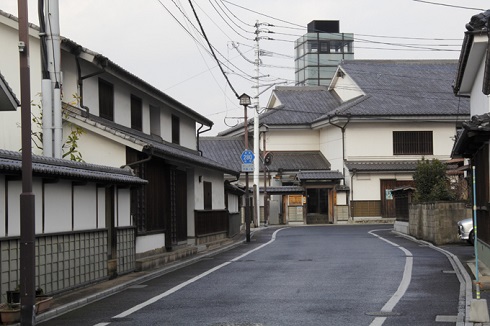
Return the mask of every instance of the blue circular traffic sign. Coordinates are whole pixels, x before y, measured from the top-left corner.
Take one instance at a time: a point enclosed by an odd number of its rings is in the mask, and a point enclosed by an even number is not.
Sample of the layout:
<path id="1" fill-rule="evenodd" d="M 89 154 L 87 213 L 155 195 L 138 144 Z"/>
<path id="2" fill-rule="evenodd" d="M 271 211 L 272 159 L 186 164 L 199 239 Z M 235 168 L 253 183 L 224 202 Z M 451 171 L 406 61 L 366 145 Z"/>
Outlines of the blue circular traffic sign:
<path id="1" fill-rule="evenodd" d="M 244 164 L 249 164 L 253 163 L 255 157 L 252 151 L 247 149 L 248 150 L 244 150 L 241 155 L 241 159 Z"/>

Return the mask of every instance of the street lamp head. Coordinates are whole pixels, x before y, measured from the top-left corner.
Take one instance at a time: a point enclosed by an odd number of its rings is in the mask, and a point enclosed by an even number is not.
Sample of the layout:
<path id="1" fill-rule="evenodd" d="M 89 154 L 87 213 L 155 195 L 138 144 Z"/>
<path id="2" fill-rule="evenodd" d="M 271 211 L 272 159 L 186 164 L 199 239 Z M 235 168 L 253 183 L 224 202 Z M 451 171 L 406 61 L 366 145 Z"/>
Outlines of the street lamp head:
<path id="1" fill-rule="evenodd" d="M 250 96 L 249 96 L 245 93 L 244 93 L 239 97 L 240 103 L 240 105 L 247 106 L 251 104 L 251 100 Z"/>

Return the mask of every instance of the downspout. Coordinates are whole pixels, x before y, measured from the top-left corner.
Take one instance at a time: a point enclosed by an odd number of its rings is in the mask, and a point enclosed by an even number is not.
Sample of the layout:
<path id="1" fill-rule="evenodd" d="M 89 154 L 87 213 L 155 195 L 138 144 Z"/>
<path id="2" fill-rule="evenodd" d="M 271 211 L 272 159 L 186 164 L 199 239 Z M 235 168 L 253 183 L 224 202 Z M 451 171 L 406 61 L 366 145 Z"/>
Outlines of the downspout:
<path id="1" fill-rule="evenodd" d="M 88 116 L 89 112 L 89 108 L 84 105 L 83 103 L 84 99 L 83 90 L 83 80 L 86 79 L 105 73 L 106 71 L 104 66 L 103 65 L 102 70 L 83 76 L 82 75 L 81 69 L 80 58 L 79 56 L 82 51 L 81 46 L 73 51 L 72 51 L 75 55 L 77 70 L 77 81 L 78 85 L 79 103 L 79 107 L 85 110 Z"/>
<path id="2" fill-rule="evenodd" d="M 124 169 L 126 167 L 132 167 L 132 166 L 141 164 L 145 163 L 149 161 L 153 158 L 154 153 L 154 149 L 153 146 L 149 145 L 145 145 L 144 148 L 145 150 L 149 150 L 149 153 L 145 153 L 148 155 L 147 158 L 140 160 L 134 162 L 128 163 L 120 167 L 122 169 Z"/>
<path id="3" fill-rule="evenodd" d="M 332 117 L 330 115 L 328 116 L 329 124 L 330 124 L 340 129 L 341 129 L 342 137 L 342 156 L 343 168 L 344 184 L 345 186 L 345 130 L 350 121 L 351 117 L 351 115 L 350 113 L 346 115 L 347 119 L 347 122 L 342 126 L 335 124 L 331 121 Z"/>
<path id="4" fill-rule="evenodd" d="M 200 134 L 203 133 L 210 131 L 212 128 L 212 126 L 209 126 L 209 128 L 205 130 L 201 131 L 201 130 L 204 126 L 204 124 L 201 124 L 201 125 L 197 131 L 196 146 L 198 153 L 199 151 L 200 156 L 202 156 L 202 152 L 199 148 L 199 142 Z"/>

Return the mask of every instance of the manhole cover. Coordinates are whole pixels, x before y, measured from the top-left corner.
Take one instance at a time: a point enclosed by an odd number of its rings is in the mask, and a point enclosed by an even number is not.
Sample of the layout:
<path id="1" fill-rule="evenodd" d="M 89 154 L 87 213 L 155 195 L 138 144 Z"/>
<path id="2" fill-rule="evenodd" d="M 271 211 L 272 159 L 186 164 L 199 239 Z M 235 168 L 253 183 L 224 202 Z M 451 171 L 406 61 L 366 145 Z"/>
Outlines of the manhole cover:
<path id="1" fill-rule="evenodd" d="M 386 312 L 381 311 L 377 312 L 370 312 L 364 313 L 369 316 L 384 317 L 396 316 L 400 316 L 402 314 L 395 312 Z"/>

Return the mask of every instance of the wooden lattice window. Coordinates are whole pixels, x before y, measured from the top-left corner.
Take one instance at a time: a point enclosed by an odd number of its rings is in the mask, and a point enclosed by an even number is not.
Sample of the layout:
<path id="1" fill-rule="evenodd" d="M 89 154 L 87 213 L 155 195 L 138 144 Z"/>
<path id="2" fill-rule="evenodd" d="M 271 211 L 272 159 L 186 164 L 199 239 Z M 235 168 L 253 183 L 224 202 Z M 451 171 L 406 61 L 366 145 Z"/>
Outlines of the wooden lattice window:
<path id="1" fill-rule="evenodd" d="M 351 201 L 352 209 L 352 216 L 355 217 L 377 217 L 381 216 L 381 201 Z"/>
<path id="2" fill-rule="evenodd" d="M 393 155 L 433 155 L 433 131 L 393 131 Z"/>

